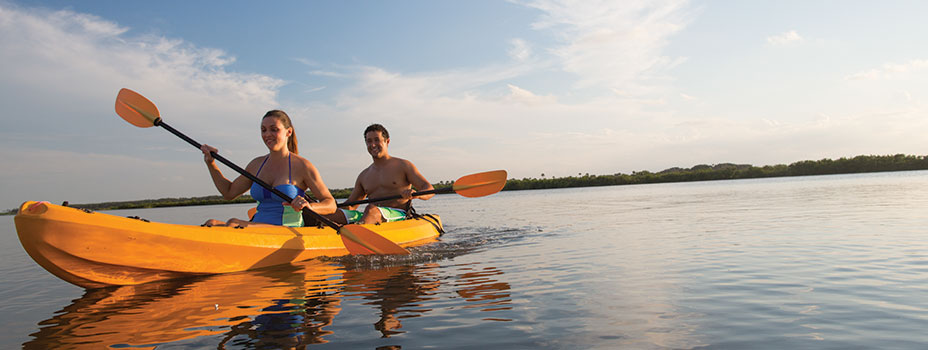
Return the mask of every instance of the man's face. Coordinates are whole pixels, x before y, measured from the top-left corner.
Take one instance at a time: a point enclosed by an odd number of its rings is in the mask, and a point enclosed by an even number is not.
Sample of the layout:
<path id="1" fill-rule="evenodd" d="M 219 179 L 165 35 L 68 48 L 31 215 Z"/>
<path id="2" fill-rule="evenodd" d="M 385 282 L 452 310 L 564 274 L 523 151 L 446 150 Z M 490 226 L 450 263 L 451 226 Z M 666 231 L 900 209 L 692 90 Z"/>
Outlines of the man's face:
<path id="1" fill-rule="evenodd" d="M 387 147 L 389 143 L 389 139 L 385 139 L 380 131 L 372 131 L 365 134 L 365 142 L 369 153 L 372 157 L 377 158 L 384 158 L 387 154 Z"/>

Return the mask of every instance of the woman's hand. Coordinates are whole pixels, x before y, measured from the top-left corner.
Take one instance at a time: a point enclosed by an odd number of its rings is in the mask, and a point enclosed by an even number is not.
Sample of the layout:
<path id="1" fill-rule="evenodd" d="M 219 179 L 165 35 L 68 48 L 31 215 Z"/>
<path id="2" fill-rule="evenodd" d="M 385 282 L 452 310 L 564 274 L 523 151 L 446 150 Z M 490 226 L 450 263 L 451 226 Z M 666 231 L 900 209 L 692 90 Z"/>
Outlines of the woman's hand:
<path id="1" fill-rule="evenodd" d="M 293 200 L 289 205 L 297 212 L 301 212 L 304 207 L 309 209 L 312 210 L 312 208 L 309 201 L 307 201 L 305 197 L 298 195 Z M 285 205 L 289 203 L 283 203 Z"/>
<path id="2" fill-rule="evenodd" d="M 204 160 L 207 164 L 211 164 L 214 162 L 214 158 L 212 156 L 211 152 L 215 152 L 218 153 L 218 149 L 214 147 L 210 146 L 206 144 L 202 144 L 200 148 L 204 155 Z"/>

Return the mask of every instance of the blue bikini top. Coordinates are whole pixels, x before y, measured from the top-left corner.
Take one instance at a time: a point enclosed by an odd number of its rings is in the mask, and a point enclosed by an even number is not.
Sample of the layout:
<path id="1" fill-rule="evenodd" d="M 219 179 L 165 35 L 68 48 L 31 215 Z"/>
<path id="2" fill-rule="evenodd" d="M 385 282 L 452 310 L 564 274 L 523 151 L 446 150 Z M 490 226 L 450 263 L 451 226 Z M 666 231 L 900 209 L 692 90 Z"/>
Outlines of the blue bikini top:
<path id="1" fill-rule="evenodd" d="M 274 194 L 256 183 L 253 183 L 250 190 L 251 196 L 258 202 L 256 215 L 252 218 L 252 222 L 258 222 L 278 225 L 287 224 L 284 219 L 285 211 L 289 212 L 293 211 L 291 207 L 283 205 L 284 199 Z M 288 183 L 276 186 L 274 188 L 292 198 L 295 198 L 299 195 L 304 195 L 304 190 L 292 184 L 292 165 L 288 154 Z M 260 172 L 267 161 L 269 156 L 264 159 L 255 176 L 257 177 Z"/>

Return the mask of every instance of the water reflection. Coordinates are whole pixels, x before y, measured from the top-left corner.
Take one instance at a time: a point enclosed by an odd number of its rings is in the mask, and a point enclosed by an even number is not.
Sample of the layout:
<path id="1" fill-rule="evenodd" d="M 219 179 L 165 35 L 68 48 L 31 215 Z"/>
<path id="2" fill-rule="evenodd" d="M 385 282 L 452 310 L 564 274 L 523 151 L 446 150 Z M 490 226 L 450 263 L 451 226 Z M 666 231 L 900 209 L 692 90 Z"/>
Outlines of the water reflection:
<path id="1" fill-rule="evenodd" d="M 405 320 L 425 316 L 443 299 L 462 297 L 466 308 L 481 308 L 481 312 L 506 309 L 511 300 L 508 283 L 496 281 L 502 272 L 493 267 L 462 266 L 463 273 L 453 276 L 439 276 L 449 268 L 434 264 L 406 265 L 369 269 L 328 262 L 310 261 L 295 265 L 262 270 L 151 283 L 135 286 L 89 290 L 49 319 L 39 322 L 39 331 L 31 335 L 34 339 L 23 344 L 24 349 L 128 347 L 153 349 L 173 342 L 178 346 L 230 348 L 288 348 L 303 349 L 310 345 L 330 342 L 336 319 L 347 303 L 360 303 L 375 310 L 377 318 L 368 320 L 384 339 L 402 333 Z M 491 318 L 495 321 L 507 321 L 502 318 Z M 344 315 L 350 319 L 359 315 Z"/>
<path id="2" fill-rule="evenodd" d="M 422 266 L 396 266 L 378 270 L 350 270 L 344 274 L 347 286 L 346 290 L 361 297 L 365 301 L 364 305 L 374 306 L 378 311 L 379 320 L 374 324 L 374 328 L 380 332 L 385 339 L 393 335 L 403 333 L 401 319 L 418 317 L 432 310 L 422 302 L 436 299 L 435 295 L 440 284 L 434 273 L 435 264 L 427 264 Z"/>
<path id="3" fill-rule="evenodd" d="M 324 337 L 334 332 L 323 329 L 332 324 L 335 317 L 341 310 L 341 295 L 340 286 L 343 280 L 329 270 L 319 275 L 323 267 L 312 274 L 301 273 L 297 270 L 289 274 L 284 274 L 276 269 L 270 271 L 275 275 L 285 277 L 282 284 L 290 287 L 278 290 L 287 293 L 271 295 L 257 315 L 241 316 L 230 319 L 233 324 L 223 336 L 217 348 L 224 349 L 233 344 L 233 348 L 275 349 L 280 348 L 290 348 L 299 349 L 311 344 L 327 343 Z M 335 269 L 335 265 L 320 265 Z M 318 267 L 315 263 L 309 267 Z M 307 268 L 305 264 L 299 267 Z M 343 271 L 338 267 L 338 273 Z"/>
<path id="4" fill-rule="evenodd" d="M 481 308 L 481 311 L 492 312 L 490 311 L 510 310 L 512 301 L 509 291 L 511 289 L 509 284 L 495 279 L 502 275 L 502 271 L 494 267 L 488 267 L 480 268 L 476 266 L 463 268 L 466 272 L 458 276 L 458 279 L 455 284 L 456 293 L 465 299 L 468 303 L 464 308 Z M 487 320 L 510 321 L 509 319 L 493 318 L 483 318 Z"/>

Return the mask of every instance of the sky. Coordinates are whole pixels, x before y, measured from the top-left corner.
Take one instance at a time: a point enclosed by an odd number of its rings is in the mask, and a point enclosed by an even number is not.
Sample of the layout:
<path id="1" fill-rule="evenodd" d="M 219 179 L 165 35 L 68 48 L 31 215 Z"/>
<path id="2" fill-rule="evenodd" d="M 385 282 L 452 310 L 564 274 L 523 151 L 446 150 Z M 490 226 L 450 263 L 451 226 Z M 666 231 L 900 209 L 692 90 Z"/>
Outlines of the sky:
<path id="1" fill-rule="evenodd" d="M 505 168 L 511 179 L 623 173 L 721 163 L 768 165 L 870 154 L 925 154 L 928 147 L 928 42 L 927 1 L 559 1 L 555 0 L 475 1 L 156 1 L 0 1 L 0 209 L 15 208 L 25 200 L 84 203 L 217 194 L 198 150 L 163 129 L 134 127 L 114 113 L 115 96 L 122 87 L 135 90 L 154 102 L 166 123 L 197 141 L 218 147 L 222 155 L 241 166 L 267 152 L 259 137 L 260 118 L 269 109 L 284 109 L 293 119 L 301 154 L 316 165 L 329 189 L 348 188 L 371 160 L 364 147 L 362 131 L 371 123 L 383 123 L 391 133 L 390 154 L 413 161 L 430 182 L 452 181 L 466 174 Z M 233 170 L 221 167 L 228 178 L 236 176 Z"/>

